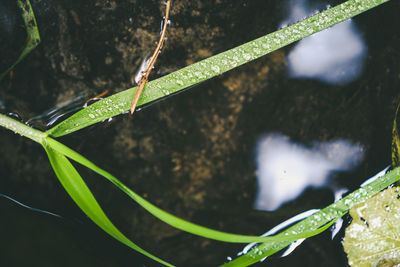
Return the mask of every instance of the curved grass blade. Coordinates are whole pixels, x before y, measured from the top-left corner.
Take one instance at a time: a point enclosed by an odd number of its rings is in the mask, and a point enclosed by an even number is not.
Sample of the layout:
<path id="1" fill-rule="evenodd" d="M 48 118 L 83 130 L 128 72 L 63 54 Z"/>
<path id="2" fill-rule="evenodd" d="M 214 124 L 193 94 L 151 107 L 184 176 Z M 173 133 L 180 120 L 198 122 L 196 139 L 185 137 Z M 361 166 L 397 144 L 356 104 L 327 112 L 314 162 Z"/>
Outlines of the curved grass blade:
<path id="1" fill-rule="evenodd" d="M 209 79 L 256 59 L 296 41 L 323 30 L 357 15 L 379 5 L 389 1 L 390 0 L 348 0 L 348 1 L 290 26 L 274 32 L 229 50 L 193 64 L 160 78 L 147 83 L 138 104 L 138 106 L 161 99 L 162 98 Z M 104 99 L 93 104 L 70 117 L 47 131 L 48 134 L 54 137 L 62 136 L 73 132 L 93 124 L 123 113 L 129 110 L 136 87 L 134 87 Z"/>
<path id="2" fill-rule="evenodd" d="M 89 189 L 77 171 L 65 156 L 54 150 L 49 146 L 44 146 L 49 158 L 51 164 L 59 180 L 68 193 L 75 202 L 88 217 L 107 233 L 122 243 L 136 251 L 158 262 L 167 266 L 173 266 L 142 249 L 132 242 L 119 231 L 106 216 Z"/>
<path id="3" fill-rule="evenodd" d="M 40 37 L 35 17 L 29 0 L 17 0 L 17 5 L 21 8 L 22 14 L 28 37 L 27 38 L 27 43 L 24 49 L 20 55 L 17 59 L 7 70 L 0 74 L 0 80 L 11 70 L 29 53 L 40 43 Z"/>
<path id="4" fill-rule="evenodd" d="M 344 198 L 332 204 L 304 220 L 298 223 L 279 234 L 276 236 L 289 235 L 305 231 L 310 231 L 314 229 L 318 229 L 323 225 L 335 218 L 342 216 L 350 210 L 354 206 L 366 200 L 400 179 L 400 166 L 376 180 L 353 192 Z M 247 253 L 228 263 L 223 265 L 224 267 L 239 266 L 248 266 L 259 261 L 264 258 L 273 254 L 288 246 L 292 242 L 283 242 L 271 243 L 267 242 L 259 245 Z"/>
<path id="5" fill-rule="evenodd" d="M 179 229 L 205 237 L 216 239 L 221 241 L 245 243 L 250 242 L 261 242 L 270 240 L 270 237 L 247 236 L 224 233 L 194 224 L 183 220 L 158 208 L 142 198 L 120 182 L 120 181 L 107 172 L 98 167 L 87 159 L 71 149 L 55 140 L 49 137 L 46 137 L 45 133 L 35 129 L 4 115 L 0 114 L 0 125 L 21 135 L 31 139 L 43 145 L 47 151 L 57 151 L 57 155 L 65 162 L 65 166 L 57 167 L 56 163 L 60 162 L 60 160 L 51 162 L 54 168 L 60 173 L 65 169 L 70 168 L 70 171 L 65 173 L 76 175 L 75 180 L 77 181 L 81 181 L 82 185 L 86 186 L 77 172 L 70 163 L 64 156 L 64 155 L 89 168 L 108 179 L 109 180 L 151 213 L 165 222 Z M 305 234 L 297 236 L 291 236 L 291 238 L 304 238 Z M 52 156 L 56 152 L 52 152 Z M 287 240 L 290 238 L 286 238 L 283 240 Z"/>
<path id="6" fill-rule="evenodd" d="M 335 218 L 331 218 L 331 222 L 327 221 L 326 224 L 312 230 L 284 236 L 270 236 L 266 237 L 242 235 L 228 233 L 215 230 L 192 223 L 175 216 L 155 206 L 134 192 L 109 173 L 99 167 L 81 155 L 55 140 L 51 138 L 46 138 L 47 147 L 48 146 L 62 154 L 87 167 L 106 178 L 130 197 L 141 206 L 157 218 L 178 229 L 203 237 L 225 242 L 236 243 L 263 242 L 281 242 L 285 241 L 290 243 L 301 238 L 306 238 L 320 233 L 330 226 L 336 219 L 340 218 L 340 214 Z"/>
<path id="7" fill-rule="evenodd" d="M 117 180 L 114 176 L 101 169 L 79 154 L 41 132 L 4 115 L 0 115 L 0 125 L 6 128 L 31 139 L 43 145 L 47 152 L 51 163 L 58 177 L 71 196 L 90 218 L 104 230 L 112 236 L 128 246 L 164 264 L 168 264 L 146 252 L 138 247 L 118 231 L 106 216 L 76 170 L 64 155 L 65 155 L 100 174 L 108 179 L 136 201 L 146 205 L 143 206 L 164 221 L 170 221 L 173 226 L 186 231 L 201 235 L 205 234 L 209 235 L 218 234 L 218 231 L 195 225 L 187 222 L 159 209 L 136 194 Z M 248 253 L 227 264 L 233 266 L 246 266 L 256 262 L 263 258 L 276 252 L 289 245 L 294 240 L 311 236 L 319 233 L 326 229 L 337 219 L 342 216 L 352 207 L 362 202 L 380 191 L 386 187 L 400 179 L 400 167 L 369 183 L 368 183 L 341 200 L 325 208 L 319 212 L 289 228 L 276 236 L 270 237 L 261 237 L 266 242 L 253 249 Z M 233 238 L 239 237 L 244 241 L 246 236 L 237 235 Z M 259 242 L 250 236 L 251 240 L 246 242 Z M 204 232 L 210 230 L 212 232 Z"/>

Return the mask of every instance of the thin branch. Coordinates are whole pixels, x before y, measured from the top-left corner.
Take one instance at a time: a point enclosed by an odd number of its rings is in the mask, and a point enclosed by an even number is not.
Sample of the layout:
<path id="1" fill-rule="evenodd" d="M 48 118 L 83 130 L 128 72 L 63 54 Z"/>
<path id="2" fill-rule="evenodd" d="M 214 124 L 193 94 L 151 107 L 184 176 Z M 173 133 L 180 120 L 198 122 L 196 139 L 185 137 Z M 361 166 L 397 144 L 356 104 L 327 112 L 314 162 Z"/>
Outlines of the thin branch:
<path id="1" fill-rule="evenodd" d="M 136 106 L 142 92 L 147 81 L 151 71 L 153 68 L 158 56 L 161 52 L 161 49 L 163 45 L 166 33 L 166 30 L 168 22 L 170 8 L 171 4 L 171 0 L 167 0 L 166 9 L 166 14 L 165 14 L 163 27 L 159 41 L 157 46 L 155 50 L 147 67 L 143 73 L 143 75 L 138 85 L 134 96 L 133 99 L 130 111 L 131 116 L 134 113 Z"/>

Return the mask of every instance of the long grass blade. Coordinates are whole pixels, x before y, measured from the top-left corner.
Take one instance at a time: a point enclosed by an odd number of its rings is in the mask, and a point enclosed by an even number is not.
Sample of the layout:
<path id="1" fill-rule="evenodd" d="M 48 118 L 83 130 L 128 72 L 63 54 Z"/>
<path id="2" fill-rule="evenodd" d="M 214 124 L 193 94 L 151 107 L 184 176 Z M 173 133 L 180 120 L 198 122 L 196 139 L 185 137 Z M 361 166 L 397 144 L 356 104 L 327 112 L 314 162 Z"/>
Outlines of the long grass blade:
<path id="1" fill-rule="evenodd" d="M 73 199 L 81 208 L 86 213 L 93 212 L 88 216 L 108 233 L 114 237 L 125 242 L 128 246 L 132 246 L 126 238 L 114 232 L 115 228 L 108 219 L 97 203 L 90 191 L 85 184 L 79 174 L 64 155 L 89 168 L 108 179 L 139 204 L 155 216 L 174 227 L 191 233 L 221 241 L 247 243 L 247 242 L 282 241 L 294 240 L 314 235 L 323 231 L 327 225 L 316 230 L 279 238 L 251 236 L 238 235 L 221 232 L 191 223 L 181 219 L 160 209 L 141 197 L 124 185 L 117 179 L 107 172 L 98 167 L 81 155 L 55 140 L 47 136 L 43 132 L 36 130 L 24 124 L 4 115 L 0 114 L 0 125 L 19 134 L 29 138 L 41 144 L 47 152 L 51 163 L 56 174 Z M 137 246 L 133 244 L 134 250 Z M 95 207 L 95 211 L 90 207 Z"/>
<path id="2" fill-rule="evenodd" d="M 333 219 L 346 213 L 354 206 L 365 201 L 366 200 L 400 179 L 400 167 L 395 169 L 376 180 L 368 184 L 353 192 L 344 198 L 328 206 L 304 220 L 303 220 L 279 234 L 278 236 L 284 235 L 289 235 L 307 230 L 317 229 Z M 231 262 L 223 265 L 224 267 L 239 266 L 248 266 L 259 261 L 264 258 L 273 254 L 288 246 L 292 242 L 278 242 L 274 243 L 266 242 L 254 248 L 246 254 L 239 257 Z"/>
<path id="3" fill-rule="evenodd" d="M 318 234 L 323 231 L 333 223 L 337 219 L 344 215 L 338 211 L 337 216 L 313 229 L 303 231 L 288 235 L 262 237 L 258 236 L 253 236 L 233 234 L 219 231 L 202 226 L 186 221 L 163 210 L 155 206 L 134 192 L 109 173 L 99 167 L 78 153 L 55 140 L 51 138 L 46 138 L 47 145 L 62 154 L 85 166 L 106 178 L 141 206 L 157 218 L 178 229 L 203 237 L 225 242 L 237 243 L 266 242 L 273 243 L 286 241 L 290 243 L 298 239 L 305 238 Z"/>
<path id="4" fill-rule="evenodd" d="M 297 23 L 249 42 L 186 67 L 160 78 L 147 83 L 139 101 L 138 106 L 157 100 L 214 77 L 258 58 L 303 38 L 328 28 L 338 23 L 353 17 L 374 7 L 389 1 L 390 0 L 349 0 L 343 3 Z M 53 137 L 62 136 L 125 112 L 130 109 L 131 101 L 136 90 L 136 86 L 106 98 L 91 105 L 50 129 L 46 132 Z"/>
<path id="5" fill-rule="evenodd" d="M 302 221 L 273 237 L 258 237 L 229 234 L 210 229 L 187 222 L 156 207 L 132 191 L 110 174 L 97 166 L 76 152 L 41 132 L 8 117 L 0 114 L 0 125 L 6 128 L 31 139 L 43 145 L 47 152 L 51 163 L 56 174 L 62 184 L 73 199 L 86 214 L 105 231 L 118 240 L 128 246 L 161 263 L 172 266 L 150 254 L 137 246 L 124 236 L 109 220 L 78 173 L 69 161 L 66 156 L 102 175 L 155 216 L 177 228 L 198 235 L 218 240 L 230 242 L 265 242 L 244 255 L 225 265 L 228 266 L 247 266 L 286 247 L 294 240 L 312 236 L 323 231 L 355 205 L 359 204 L 400 179 L 400 167 L 369 183 L 342 199 L 325 208 L 319 212 Z"/>
<path id="6" fill-rule="evenodd" d="M 70 196 L 86 215 L 102 229 L 110 235 L 122 243 L 136 251 L 158 262 L 167 266 L 174 266 L 166 262 L 151 254 L 139 247 L 122 234 L 112 223 L 105 214 L 89 189 L 77 171 L 65 156 L 54 150 L 49 146 L 44 146 L 51 164 L 59 180 Z"/>

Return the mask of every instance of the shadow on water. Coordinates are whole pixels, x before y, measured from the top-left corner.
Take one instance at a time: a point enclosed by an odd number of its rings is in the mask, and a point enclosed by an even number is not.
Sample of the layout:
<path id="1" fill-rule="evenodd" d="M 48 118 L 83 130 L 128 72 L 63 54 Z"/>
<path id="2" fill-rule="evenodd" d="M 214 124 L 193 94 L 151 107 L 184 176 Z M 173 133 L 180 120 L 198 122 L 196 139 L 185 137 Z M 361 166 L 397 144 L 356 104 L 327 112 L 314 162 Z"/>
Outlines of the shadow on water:
<path id="1" fill-rule="evenodd" d="M 335 27 L 285 48 L 173 97 L 153 104 L 132 117 L 120 116 L 108 123 L 61 138 L 62 142 L 75 149 L 160 207 L 190 221 L 224 231 L 247 234 L 261 234 L 297 214 L 329 205 L 341 192 L 354 190 L 365 180 L 386 167 L 390 161 L 391 127 L 399 86 L 399 33 L 398 0 L 386 4 Z M 14 76 L 0 81 L 0 110 L 17 114 L 36 127 L 43 129 L 81 108 L 88 99 L 108 89 L 113 93 L 131 87 L 131 78 L 137 71 L 145 55 L 151 52 L 157 39 L 163 8 L 159 1 L 68 1 L 32 0 L 42 38 L 42 44 L 14 69 Z M 66 266 L 157 266 L 153 262 L 129 250 L 107 236 L 83 216 L 56 180 L 44 153 L 39 146 L 1 129 L 2 151 L 0 158 L 0 193 L 11 196 L 22 203 L 73 219 L 65 220 L 33 212 L 0 197 L 2 247 L 0 251 L 0 266 Z M 174 1 L 166 45 L 152 74 L 152 79 L 275 30 L 279 27 L 342 1 L 196 1 Z M 242 251 L 246 244 L 224 244 L 185 234 L 162 223 L 134 204 L 115 188 L 84 168 L 79 168 L 80 172 L 113 222 L 137 244 L 162 258 L 179 266 L 215 266 Z M 266 266 L 345 266 L 346 258 L 341 246 L 342 230 L 333 239 L 330 231 L 305 241 L 286 257 L 273 256 L 258 265 Z M 8 9 L 0 14 L 0 23 L 13 12 Z M 0 53 L 15 53 L 12 46 Z"/>

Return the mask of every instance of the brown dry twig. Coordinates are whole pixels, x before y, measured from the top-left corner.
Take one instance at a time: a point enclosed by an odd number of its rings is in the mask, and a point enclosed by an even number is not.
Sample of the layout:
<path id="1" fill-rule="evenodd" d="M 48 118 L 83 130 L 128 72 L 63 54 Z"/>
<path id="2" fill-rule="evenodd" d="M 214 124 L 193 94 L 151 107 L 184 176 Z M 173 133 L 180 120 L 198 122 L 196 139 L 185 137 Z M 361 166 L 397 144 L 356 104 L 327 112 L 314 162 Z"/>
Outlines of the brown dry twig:
<path id="1" fill-rule="evenodd" d="M 109 90 L 108 89 L 103 92 L 97 95 L 96 96 L 89 99 L 85 102 L 85 106 L 86 105 L 91 101 L 98 100 L 102 98 L 104 96 L 109 93 Z"/>
<path id="2" fill-rule="evenodd" d="M 160 38 L 157 46 L 146 68 L 143 72 L 143 76 L 141 78 L 139 82 L 134 96 L 133 99 L 130 111 L 131 116 L 134 113 L 136 106 L 142 92 L 147 81 L 151 71 L 153 68 L 158 56 L 161 52 L 161 49 L 163 45 L 165 38 L 167 25 L 168 23 L 169 13 L 171 4 L 171 0 L 167 0 L 166 7 L 166 13 L 164 18 L 164 22 Z"/>

